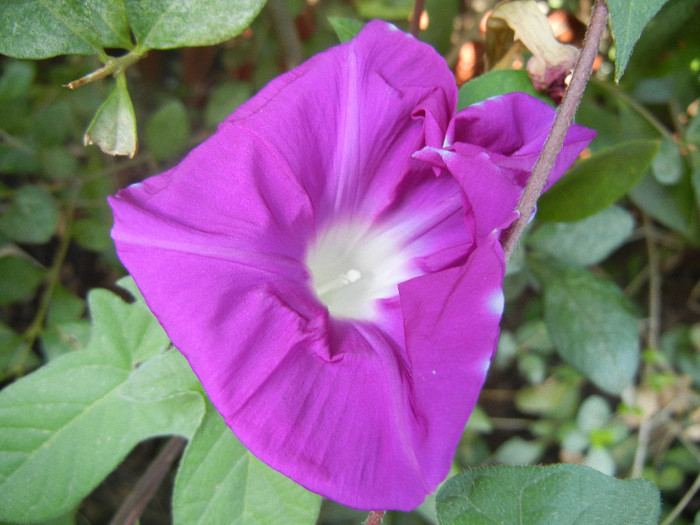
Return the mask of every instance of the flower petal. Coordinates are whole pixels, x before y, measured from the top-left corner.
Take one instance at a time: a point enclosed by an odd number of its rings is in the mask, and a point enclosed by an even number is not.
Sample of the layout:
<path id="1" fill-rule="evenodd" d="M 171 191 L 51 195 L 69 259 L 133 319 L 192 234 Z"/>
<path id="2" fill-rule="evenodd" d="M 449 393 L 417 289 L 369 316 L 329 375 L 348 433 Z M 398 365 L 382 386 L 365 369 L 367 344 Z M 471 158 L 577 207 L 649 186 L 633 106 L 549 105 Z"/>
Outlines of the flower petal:
<path id="1" fill-rule="evenodd" d="M 275 80 L 233 114 L 222 125 L 238 124 L 264 138 L 280 159 L 298 176 L 317 207 L 319 226 L 340 215 L 371 219 L 391 203 L 398 178 L 404 175 L 412 163 L 411 154 L 430 140 L 442 140 L 455 107 L 457 94 L 454 80 L 443 59 L 430 47 L 386 23 L 374 21 L 367 24 L 355 39 L 313 57 L 299 67 Z"/>
<path id="2" fill-rule="evenodd" d="M 452 121 L 448 130 L 444 148 L 427 147 L 414 154 L 414 158 L 425 161 L 435 167 L 447 169 L 459 183 L 464 194 L 466 223 L 478 240 L 483 240 L 495 230 L 502 231 L 517 218 L 516 207 L 554 121 L 556 112 L 546 104 L 531 96 L 523 93 L 512 93 L 494 97 L 468 107 L 458 113 Z M 595 131 L 574 124 L 570 129 L 545 187 L 544 192 L 562 176 L 595 135 Z"/>
<path id="3" fill-rule="evenodd" d="M 417 278 L 399 285 L 406 341 L 407 357 L 411 365 L 411 405 L 418 424 L 414 424 L 415 447 L 428 485 L 433 487 L 445 478 L 465 424 L 475 404 L 496 348 L 503 305 L 502 281 L 505 270 L 503 252 L 494 234 L 488 241 L 473 252 L 464 266 Z"/>
<path id="4" fill-rule="evenodd" d="M 556 117 L 556 111 L 546 104 L 528 94 L 516 92 L 494 97 L 468 107 L 459 112 L 452 121 L 447 134 L 447 141 L 450 146 L 461 144 L 475 146 L 491 153 L 495 163 L 500 167 L 512 170 L 509 175 L 516 183 L 524 187 Z M 545 187 L 545 191 L 562 176 L 586 146 L 595 136 L 595 131 L 575 124 L 570 127 L 556 162 Z"/>
<path id="5" fill-rule="evenodd" d="M 501 283 L 505 269 L 497 232 L 512 220 L 515 204 L 554 115 L 520 97 L 503 97 L 466 110 L 450 123 L 456 100 L 454 80 L 444 61 L 428 46 L 384 23 L 371 21 L 356 39 L 318 55 L 270 84 L 223 123 L 215 134 L 170 171 L 128 188 L 109 200 L 115 215 L 113 234 L 119 256 L 175 345 L 182 351 L 228 425 L 254 455 L 309 489 L 360 509 L 413 509 L 446 476 L 457 442 L 484 380 L 496 343 L 503 302 Z M 386 252 L 399 269 L 407 260 L 411 270 L 374 298 L 379 317 L 334 318 L 316 294 L 307 258 L 326 233 L 346 230 L 362 236 L 367 228 L 371 241 L 365 251 Z M 576 156 L 587 133 L 574 131 L 559 169 Z M 433 169 L 453 174 L 435 178 Z"/>
<path id="6" fill-rule="evenodd" d="M 217 408 L 242 442 L 264 461 L 309 488 L 351 506 L 368 509 L 413 509 L 440 480 L 424 478 L 423 463 L 433 459 L 417 458 L 410 364 L 406 357 L 400 301 L 395 297 L 382 301 L 382 319 L 375 323 L 333 319 L 314 294 L 304 259 L 311 244 L 326 226 L 345 219 L 399 230 L 412 205 L 424 206 L 420 226 L 412 225 L 399 237 L 423 268 L 441 269 L 466 255 L 470 240 L 461 223 L 459 187 L 452 179 L 435 180 L 429 167 L 411 158 L 413 152 L 428 143 L 441 144 L 457 99 L 454 81 L 442 58 L 427 46 L 384 23 L 372 22 L 352 41 L 321 54 L 274 81 L 225 121 L 216 133 L 172 170 L 121 191 L 109 201 L 116 219 L 112 234 L 120 257 L 175 345 L 184 353 Z"/>

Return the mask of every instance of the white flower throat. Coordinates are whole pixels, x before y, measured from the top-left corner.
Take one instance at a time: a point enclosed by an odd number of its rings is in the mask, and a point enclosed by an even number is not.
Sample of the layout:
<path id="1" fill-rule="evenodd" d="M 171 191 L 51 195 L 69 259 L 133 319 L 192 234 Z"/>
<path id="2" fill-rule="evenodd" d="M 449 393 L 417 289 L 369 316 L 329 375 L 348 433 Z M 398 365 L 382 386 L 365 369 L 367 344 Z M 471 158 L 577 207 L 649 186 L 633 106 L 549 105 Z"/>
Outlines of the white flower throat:
<path id="1" fill-rule="evenodd" d="M 364 320 L 372 319 L 377 312 L 375 300 L 393 297 L 398 294 L 397 284 L 418 274 L 411 271 L 408 263 L 409 257 L 388 231 L 377 233 L 368 228 L 354 225 L 338 225 L 330 228 L 321 234 L 307 254 L 306 263 L 311 274 L 312 284 L 317 296 L 327 307 L 332 316 Z"/>

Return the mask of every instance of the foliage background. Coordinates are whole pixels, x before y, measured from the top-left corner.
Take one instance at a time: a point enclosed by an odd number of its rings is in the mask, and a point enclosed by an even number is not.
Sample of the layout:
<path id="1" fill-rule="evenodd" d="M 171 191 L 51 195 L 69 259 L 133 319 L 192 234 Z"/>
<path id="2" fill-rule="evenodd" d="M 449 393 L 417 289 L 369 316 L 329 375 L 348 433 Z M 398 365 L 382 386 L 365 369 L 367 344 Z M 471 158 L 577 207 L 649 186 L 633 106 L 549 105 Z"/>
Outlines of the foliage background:
<path id="1" fill-rule="evenodd" d="M 0 64 L 0 381 L 0 493 L 5 501 L 0 520 L 51 523 L 105 523 L 112 519 L 172 433 L 188 438 L 189 445 L 141 516 L 142 523 L 269 523 L 359 523 L 365 515 L 311 495 L 256 461 L 227 433 L 187 367 L 143 305 L 129 281 L 114 284 L 124 273 L 109 237 L 112 218 L 104 198 L 121 187 L 167 169 L 211 133 L 225 116 L 282 71 L 357 31 L 359 21 L 378 17 L 407 28 L 413 2 L 405 0 L 270 1 L 258 16 L 264 2 L 237 2 L 240 12 L 212 0 L 213 10 L 166 19 L 143 1 L 76 2 L 75 12 L 50 12 L 50 3 L 18 0 L 0 5 Z M 538 215 L 509 265 L 502 336 L 494 367 L 455 457 L 455 474 L 475 466 L 580 463 L 619 478 L 645 476 L 662 491 L 662 520 L 700 524 L 700 503 L 695 495 L 700 483 L 700 237 L 698 214 L 700 199 L 700 3 L 696 0 L 655 0 L 636 10 L 623 1 L 609 1 L 615 40 L 608 34 L 576 120 L 599 131 L 584 160 L 540 203 Z M 427 0 L 428 25 L 419 36 L 444 54 L 458 76 L 483 72 L 481 18 L 494 1 Z M 458 477 L 440 493 L 437 515 L 433 498 L 412 514 L 389 513 L 385 523 L 457 523 L 470 508 L 461 506 L 477 470 Z M 459 93 L 462 106 L 507 89 L 533 90 L 525 74 L 508 68 L 468 81 Z M 549 8 L 571 34 L 561 37 L 579 43 L 591 5 L 587 0 L 549 0 Z M 62 86 L 107 64 L 107 77 L 71 91 Z M 110 156 L 82 142 L 87 128 L 91 139 L 114 151 L 132 154 L 138 129 L 139 151 L 131 158 Z M 80 31 L 81 8 L 98 12 L 97 35 Z M 612 506 L 625 502 L 645 510 L 643 495 L 627 486 Z M 514 496 L 494 490 L 474 499 L 500 508 Z M 25 41 L 13 39 L 13 24 L 33 20 Z M 507 489 L 509 470 L 502 470 L 496 489 Z M 129 29 L 124 13 L 137 13 L 140 22 Z M 552 493 L 542 492 L 533 502 L 552 501 Z M 678 503 L 684 503 L 678 516 L 667 516 Z M 561 480 L 559 491 L 576 490 Z M 49 51 L 68 42 L 56 57 Z M 477 49 L 475 61 L 465 49 Z"/>

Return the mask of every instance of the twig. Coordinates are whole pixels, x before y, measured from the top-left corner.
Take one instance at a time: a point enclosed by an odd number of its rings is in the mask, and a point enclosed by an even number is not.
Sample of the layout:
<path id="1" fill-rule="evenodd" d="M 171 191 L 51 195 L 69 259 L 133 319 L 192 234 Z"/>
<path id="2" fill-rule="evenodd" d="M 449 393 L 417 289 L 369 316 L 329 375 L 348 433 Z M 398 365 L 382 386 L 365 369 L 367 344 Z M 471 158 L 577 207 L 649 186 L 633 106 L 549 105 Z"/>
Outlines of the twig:
<path id="1" fill-rule="evenodd" d="M 594 59 L 597 55 L 599 46 L 606 24 L 608 10 L 604 0 L 598 0 L 595 4 L 582 51 L 575 67 L 570 84 L 566 92 L 551 130 L 549 134 L 519 203 L 518 208 L 520 214 L 518 220 L 504 233 L 503 246 L 506 262 L 510 258 L 524 229 L 527 225 L 535 208 L 536 203 L 545 185 L 559 152 L 562 148 L 567 131 L 572 121 L 580 102 L 592 69 Z"/>
<path id="2" fill-rule="evenodd" d="M 638 440 L 630 476 L 632 478 L 637 478 L 641 477 L 646 458 L 650 436 L 653 430 L 660 425 L 665 423 L 667 419 L 678 406 L 687 402 L 687 395 L 679 395 L 675 397 L 662 408 L 641 422 L 638 432 Z"/>
<path id="3" fill-rule="evenodd" d="M 647 419 L 640 424 L 638 431 L 637 441 L 631 474 L 632 479 L 641 477 L 646 458 L 650 436 L 653 428 L 653 423 L 651 419 Z"/>
<path id="4" fill-rule="evenodd" d="M 13 375 L 18 377 L 24 374 L 26 362 L 36 341 L 44 327 L 45 320 L 57 285 L 60 280 L 61 270 L 67 254 L 72 237 L 72 226 L 74 221 L 77 195 L 79 187 L 75 185 L 69 196 L 67 209 L 65 213 L 65 230 L 60 240 L 50 268 L 48 269 L 44 278 L 45 285 L 40 298 L 38 308 L 30 325 L 22 335 L 24 345 L 21 353 L 15 360 L 10 372 Z"/>
<path id="5" fill-rule="evenodd" d="M 649 274 L 649 314 L 649 325 L 647 339 L 647 344 L 651 349 L 659 349 L 659 344 L 661 317 L 661 277 L 658 253 L 653 237 L 653 228 L 652 223 L 647 214 L 643 214 L 643 227 L 645 232 Z"/>
<path id="6" fill-rule="evenodd" d="M 645 235 L 648 263 L 648 279 L 649 283 L 648 306 L 648 312 L 647 347 L 654 349 L 659 349 L 661 315 L 661 277 L 658 253 L 653 238 L 654 233 L 652 223 L 648 215 L 643 214 L 643 228 Z M 645 463 L 654 419 L 650 418 L 642 422 L 638 430 L 637 443 L 631 474 L 633 478 L 640 477 Z M 651 371 L 648 364 L 644 370 L 645 375 Z"/>
<path id="7" fill-rule="evenodd" d="M 412 16 L 410 24 L 410 32 L 414 37 L 418 37 L 420 30 L 420 21 L 424 8 L 425 0 L 415 0 Z"/>
<path id="8" fill-rule="evenodd" d="M 145 55 L 132 51 L 121 56 L 107 60 L 104 66 L 78 79 L 71 81 L 63 86 L 74 89 L 103 78 L 123 72 L 126 68 L 140 60 Z"/>
<path id="9" fill-rule="evenodd" d="M 110 525 L 132 525 L 137 521 L 148 503 L 169 471 L 173 462 L 177 459 L 187 443 L 185 439 L 176 436 L 169 439 L 159 454 L 153 461 L 134 487 L 132 491 L 110 522 Z"/>
<path id="10" fill-rule="evenodd" d="M 303 61 L 304 56 L 301 41 L 297 32 L 288 6 L 286 0 L 268 0 L 266 8 L 270 15 L 272 24 L 281 47 L 284 60 L 284 65 L 286 70 L 292 69 Z"/>
<path id="11" fill-rule="evenodd" d="M 364 525 L 381 525 L 384 515 L 384 511 L 371 511 L 368 516 L 368 517 L 364 523 Z"/>
<path id="12" fill-rule="evenodd" d="M 661 524 L 662 525 L 670 525 L 680 514 L 686 506 L 692 499 L 700 487 L 700 473 L 696 478 L 693 484 L 674 508 L 671 512 Z"/>

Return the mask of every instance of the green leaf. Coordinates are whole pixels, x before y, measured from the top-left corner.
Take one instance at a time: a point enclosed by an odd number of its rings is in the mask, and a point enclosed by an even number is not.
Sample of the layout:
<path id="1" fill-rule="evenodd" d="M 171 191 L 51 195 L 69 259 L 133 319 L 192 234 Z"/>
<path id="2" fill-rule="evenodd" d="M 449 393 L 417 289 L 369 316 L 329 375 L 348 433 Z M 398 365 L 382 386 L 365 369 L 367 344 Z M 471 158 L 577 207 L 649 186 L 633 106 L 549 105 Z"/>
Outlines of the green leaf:
<path id="1" fill-rule="evenodd" d="M 48 147 L 62 145 L 70 135 L 73 122 L 74 121 L 70 106 L 65 100 L 51 104 L 51 105 L 37 112 L 32 120 L 31 131 L 31 135 L 36 144 L 42 147 Z"/>
<path id="2" fill-rule="evenodd" d="M 36 66 L 33 62 L 13 61 L 8 61 L 5 65 L 2 76 L 0 79 L 0 101 L 11 101 L 21 97 L 27 94 L 33 82 L 36 72 Z"/>
<path id="3" fill-rule="evenodd" d="M 549 221 L 576 221 L 594 214 L 608 207 L 620 198 L 640 181 L 646 172 L 658 150 L 659 141 L 651 140 L 636 140 L 622 143 L 599 152 L 587 159 L 577 162 L 560 181 L 538 200 L 538 220 Z"/>
<path id="4" fill-rule="evenodd" d="M 527 243 L 538 250 L 561 261 L 574 266 L 584 267 L 604 261 L 610 254 L 621 246 L 630 236 L 634 228 L 634 220 L 630 214 L 621 207 L 614 205 L 592 216 L 576 222 L 555 222 L 542 224 L 531 234 L 527 238 Z"/>
<path id="5" fill-rule="evenodd" d="M 91 328 L 88 320 L 78 320 L 74 321 L 66 321 L 58 323 L 49 323 L 43 330 L 40 337 L 41 345 L 41 352 L 45 359 L 50 360 L 57 358 L 66 353 L 85 348 L 89 338 Z"/>
<path id="6" fill-rule="evenodd" d="M 584 400 L 578 412 L 576 421 L 579 428 L 587 433 L 595 429 L 602 428 L 609 420 L 612 414 L 607 400 L 598 395 L 591 395 Z"/>
<path id="7" fill-rule="evenodd" d="M 620 481 L 585 467 L 574 465 L 553 465 L 549 466 L 515 467 L 489 467 L 468 471 L 447 481 L 436 497 L 439 525 L 499 525 L 504 524 L 547 525 L 576 524 L 597 525 L 657 525 L 660 511 L 660 496 L 658 490 L 651 482 L 641 479 Z"/>
<path id="8" fill-rule="evenodd" d="M 330 17 L 328 19 L 332 26 L 341 43 L 347 42 L 356 36 L 361 31 L 365 24 L 362 21 L 355 19 L 343 17 Z"/>
<path id="9" fill-rule="evenodd" d="M 421 31 L 418 36 L 420 40 L 428 43 L 434 47 L 438 53 L 444 56 L 450 50 L 454 22 L 459 13 L 460 2 L 455 0 L 425 0 L 424 9 L 428 17 L 429 22 L 428 27 Z"/>
<path id="10" fill-rule="evenodd" d="M 546 448 L 543 443 L 536 441 L 528 441 L 520 437 L 516 436 L 506 441 L 498 448 L 494 454 L 494 459 L 499 463 L 510 466 L 529 465 L 538 462 L 542 457 Z"/>
<path id="11" fill-rule="evenodd" d="M 189 443 L 181 460 L 175 483 L 173 502 L 173 515 L 175 524 L 191 525 L 202 524 L 210 525 L 229 524 L 253 525 L 269 523 L 283 523 L 291 525 L 313 525 L 317 519 L 321 501 L 321 497 L 308 491 L 256 459 L 236 438 L 212 405 L 208 403 L 204 421 Z"/>
<path id="12" fill-rule="evenodd" d="M 127 155 L 132 158 L 136 153 L 137 147 L 136 120 L 132 103 L 127 88 L 124 72 L 117 74 L 117 82 L 113 91 L 97 111 L 84 136 L 84 145 L 96 144 L 106 153 L 113 155 Z"/>
<path id="13" fill-rule="evenodd" d="M 59 212 L 53 197 L 45 190 L 37 186 L 27 185 L 21 187 L 17 190 L 9 207 L 0 218 L 0 231 L 15 241 L 29 243 L 44 243 L 52 237 L 58 226 Z"/>
<path id="14" fill-rule="evenodd" d="M 127 0 L 127 11 L 140 53 L 149 49 L 163 49 L 192 46 L 211 45 L 233 38 L 246 29 L 265 4 L 265 0 L 240 0 L 233 2 L 226 0 Z"/>
<path id="15" fill-rule="evenodd" d="M 359 16 L 365 19 L 378 19 L 398 21 L 405 21 L 411 16 L 413 8 L 413 0 L 393 0 L 389 1 L 383 0 L 359 0 L 356 4 Z"/>
<path id="16" fill-rule="evenodd" d="M 74 222 L 72 232 L 75 240 L 84 247 L 94 251 L 101 251 L 109 248 L 113 248 L 113 244 L 109 234 L 111 228 L 111 224 L 102 219 L 89 217 L 79 219 Z"/>
<path id="17" fill-rule="evenodd" d="M 631 2 L 627 0 L 608 0 L 613 35 L 616 46 L 616 62 L 615 75 L 618 83 L 626 68 L 634 47 L 644 28 L 658 11 L 669 0 L 647 0 L 643 2 Z"/>
<path id="18" fill-rule="evenodd" d="M 603 280 L 584 270 L 549 266 L 543 270 L 533 263 L 533 268 L 544 283 L 544 305 L 545 319 L 550 336 L 560 356 L 599 387 L 609 393 L 618 394 L 632 381 L 638 367 L 640 354 L 639 349 L 640 344 L 636 318 L 630 311 L 629 305 L 623 294 L 613 283 Z"/>
<path id="19" fill-rule="evenodd" d="M 579 394 L 578 381 L 574 380 L 565 381 L 558 378 L 550 378 L 540 384 L 523 387 L 516 393 L 515 402 L 517 409 L 523 413 L 544 416 L 548 418 L 566 420 L 571 418 L 575 413 L 578 406 Z"/>
<path id="20" fill-rule="evenodd" d="M 607 475 L 612 476 L 615 474 L 616 468 L 615 462 L 608 450 L 598 447 L 591 447 L 585 456 L 582 464 L 588 467 Z"/>
<path id="21" fill-rule="evenodd" d="M 458 111 L 468 106 L 494 96 L 515 92 L 524 92 L 533 96 L 540 96 L 534 88 L 527 72 L 522 70 L 500 70 L 498 71 L 492 71 L 468 81 L 460 88 L 457 109 Z"/>
<path id="22" fill-rule="evenodd" d="M 698 209 L 700 209 L 700 113 L 697 113 L 691 120 L 686 129 L 686 139 L 694 144 L 694 148 L 690 149 L 689 157 L 691 168 L 691 180 Z"/>
<path id="23" fill-rule="evenodd" d="M 184 356 L 176 349 L 173 348 L 165 352 L 158 354 L 144 362 L 132 375 L 129 382 L 122 390 L 122 395 L 126 398 L 137 401 L 150 401 L 166 399 L 188 391 L 197 392 L 202 392 L 201 385 L 193 372 Z"/>
<path id="24" fill-rule="evenodd" d="M 38 157 L 41 164 L 40 170 L 42 174 L 52 179 L 68 179 L 75 176 L 79 169 L 78 157 L 72 153 L 69 149 L 61 145 L 58 145 L 53 147 L 43 148 L 39 151 Z"/>
<path id="25" fill-rule="evenodd" d="M 86 349 L 67 353 L 4 389 L 0 394 L 0 478 L 0 491 L 3 495 L 0 520 L 34 522 L 54 517 L 74 507 L 116 467 L 136 444 L 148 437 L 175 434 L 191 437 L 199 425 L 204 412 L 204 403 L 201 394 L 186 390 L 156 399 L 134 399 L 132 381 L 138 381 L 143 360 L 160 354 L 169 343 L 162 329 L 140 298 L 128 304 L 106 290 L 93 290 L 88 298 L 93 319 L 92 337 Z M 128 288 L 132 291 L 136 288 L 128 283 Z"/>
<path id="26" fill-rule="evenodd" d="M 669 138 L 665 138 L 661 141 L 659 149 L 651 164 L 652 172 L 656 179 L 661 183 L 665 185 L 677 184 L 681 179 L 684 173 L 685 168 L 681 153 L 675 141 Z"/>
<path id="27" fill-rule="evenodd" d="M 97 33 L 102 47 L 129 49 L 133 49 L 133 44 L 131 38 L 126 6 L 129 0 L 84 0 L 90 10 L 90 14 L 94 29 Z"/>
<path id="28" fill-rule="evenodd" d="M 680 232 L 690 238 L 697 234 L 697 224 L 695 216 L 695 199 L 691 192 L 690 184 L 681 183 L 675 186 L 665 186 L 661 184 L 649 172 L 629 193 L 629 197 L 632 202 L 654 218 L 670 228 Z M 700 186 L 698 186 L 698 196 L 700 199 Z"/>
<path id="29" fill-rule="evenodd" d="M 250 83 L 240 82 L 227 82 L 219 85 L 214 89 L 207 103 L 204 114 L 204 121 L 206 126 L 212 128 L 216 127 L 239 106 L 249 99 L 253 93 L 252 87 Z"/>
<path id="30" fill-rule="evenodd" d="M 29 58 L 33 59 L 46 58 L 64 54 L 104 54 L 90 16 L 90 9 L 86 2 L 74 0 L 65 0 L 57 2 L 52 0 L 4 0 L 0 5 L 0 53 L 17 58 Z"/>
<path id="31" fill-rule="evenodd" d="M 186 147 L 191 132 L 186 109 L 181 101 L 174 99 L 167 102 L 158 109 L 148 120 L 145 127 L 145 135 L 146 143 L 150 152 L 156 160 L 164 160 L 176 155 Z"/>

